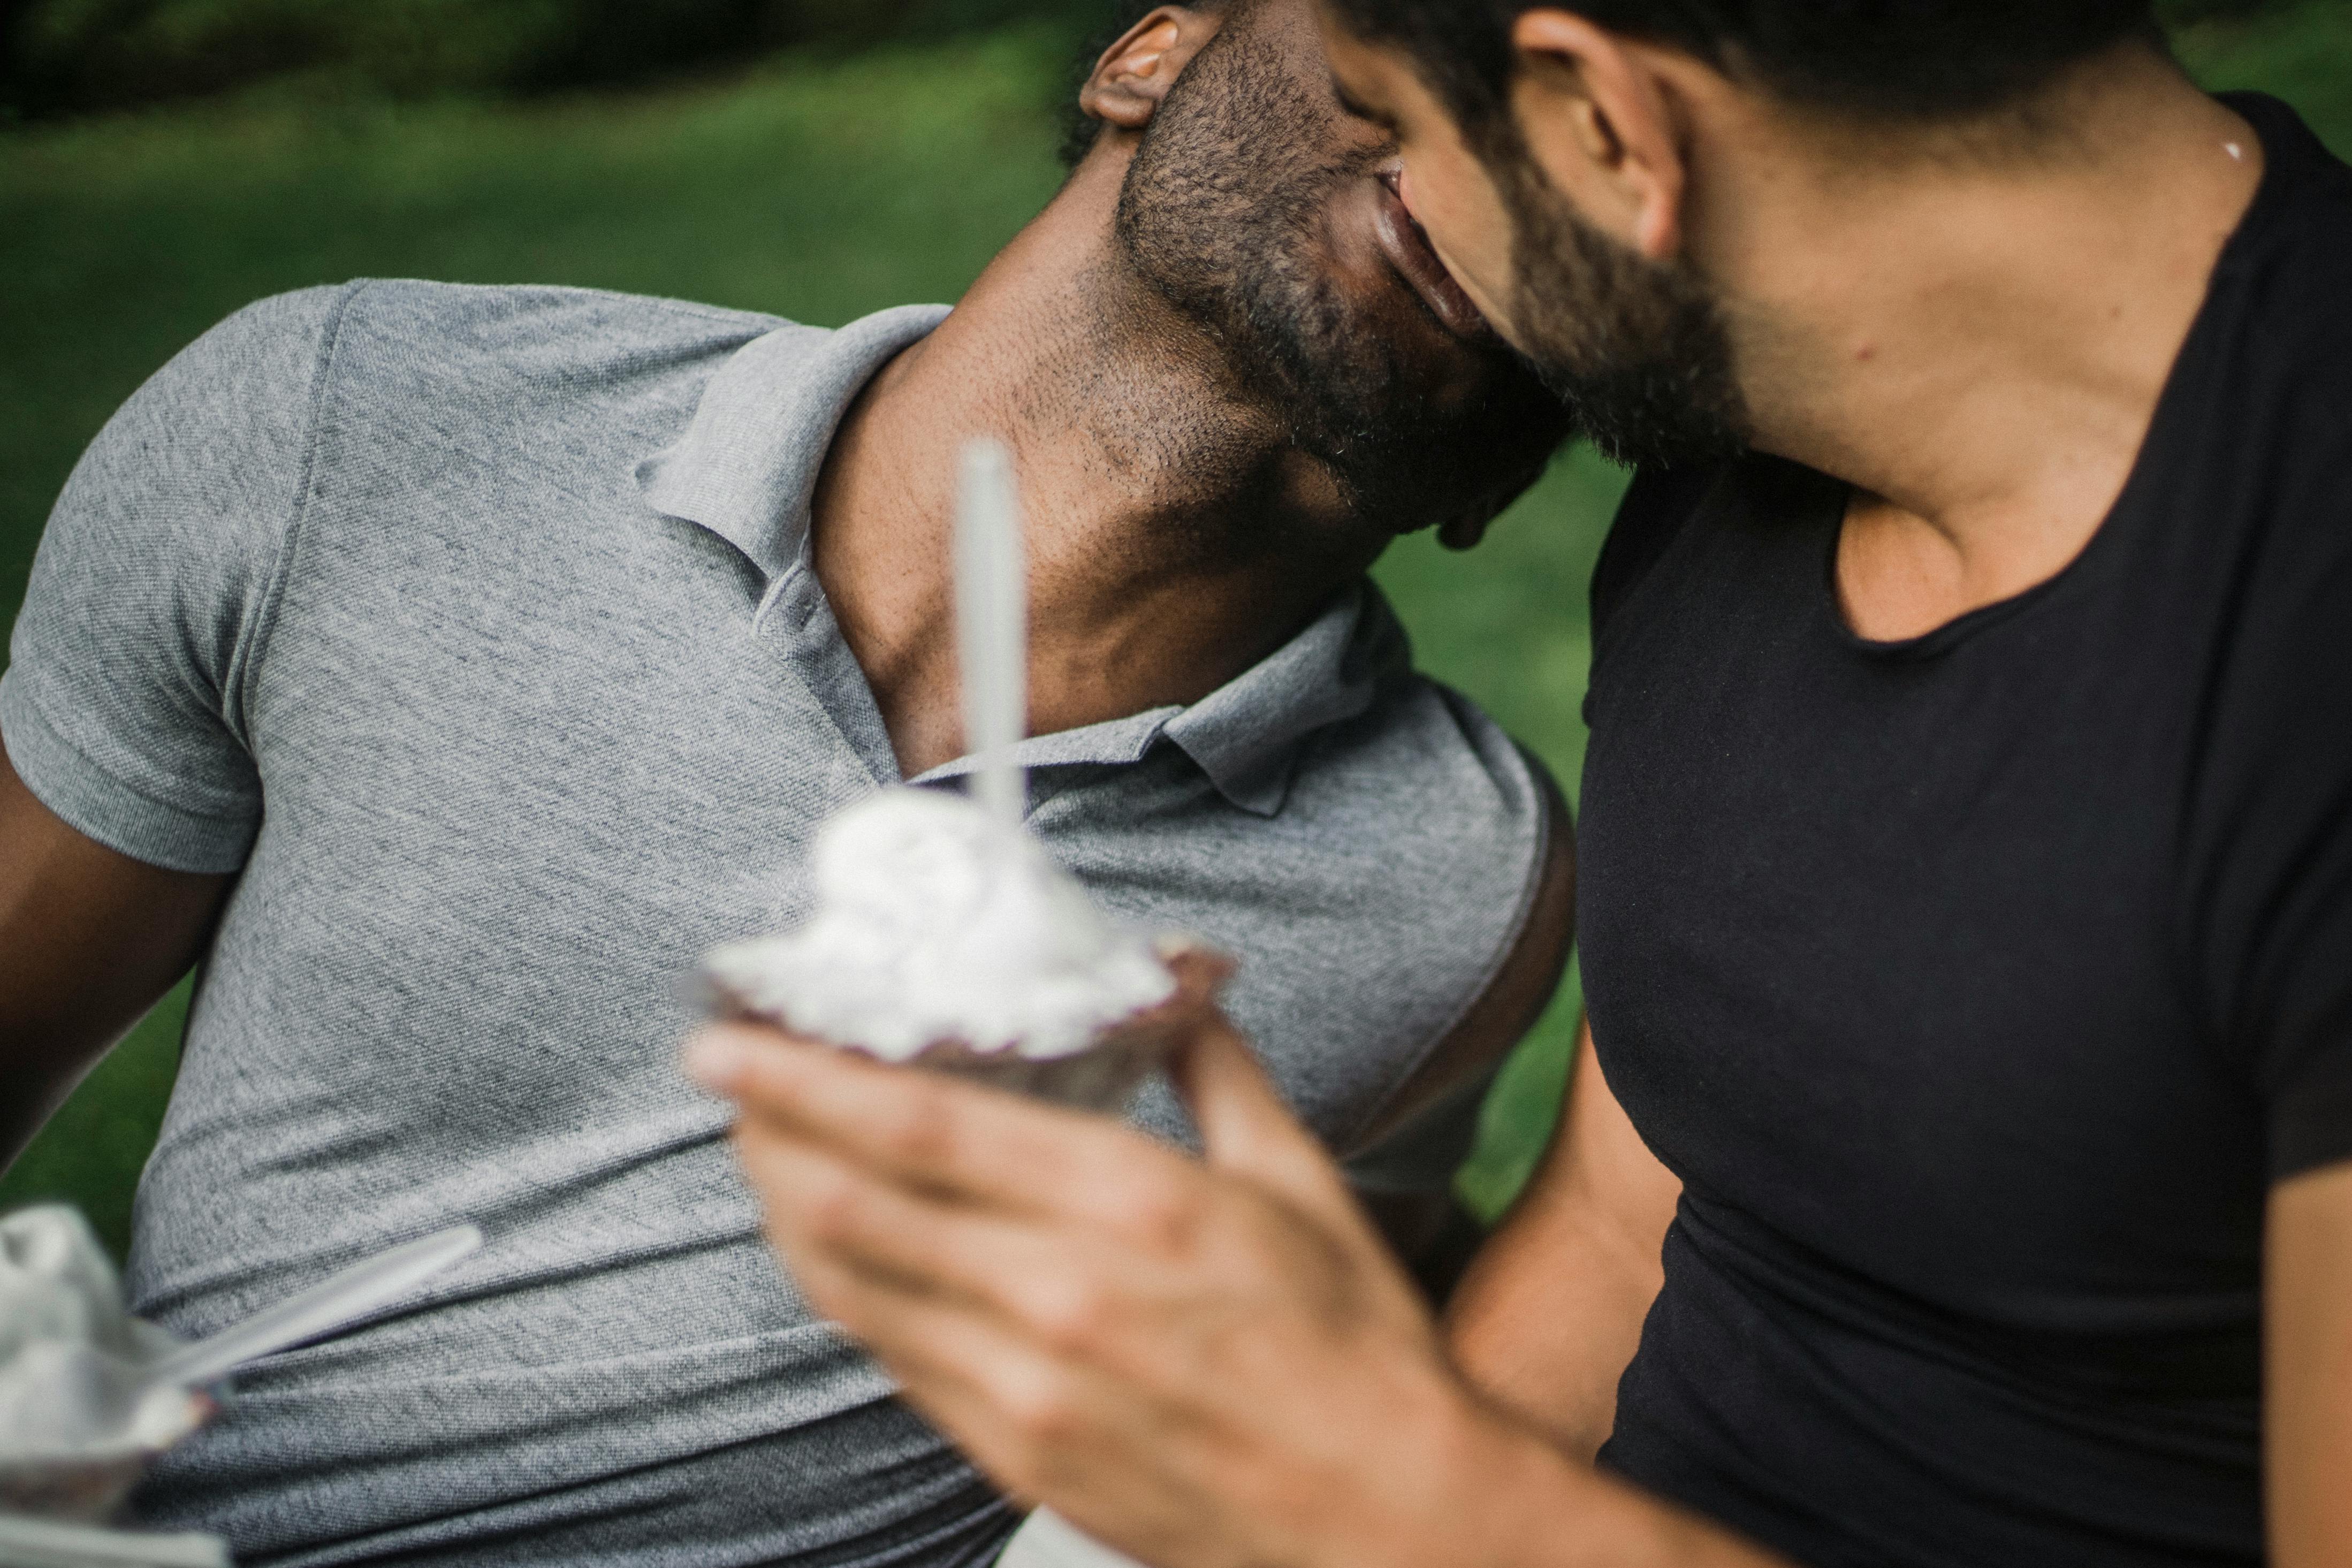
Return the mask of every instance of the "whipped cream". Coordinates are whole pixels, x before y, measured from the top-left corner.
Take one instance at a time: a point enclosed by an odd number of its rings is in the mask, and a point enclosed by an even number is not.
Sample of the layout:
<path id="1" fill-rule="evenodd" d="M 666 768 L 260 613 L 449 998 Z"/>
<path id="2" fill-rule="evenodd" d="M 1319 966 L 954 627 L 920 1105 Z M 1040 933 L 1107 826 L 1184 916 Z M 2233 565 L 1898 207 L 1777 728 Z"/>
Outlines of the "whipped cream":
<path id="1" fill-rule="evenodd" d="M 908 1060 L 934 1043 L 954 1041 L 979 1051 L 1045 1058 L 1082 1051 L 1101 1029 L 1168 999 L 1176 984 L 1146 936 L 1104 914 L 1028 834 L 1001 824 L 964 796 L 898 787 L 850 806 L 823 826 L 814 849 L 817 914 L 793 932 L 722 946 L 706 959 L 705 973 L 748 1009 L 785 1022 L 796 1031 L 893 1060 Z"/>
<path id="2" fill-rule="evenodd" d="M 207 1408 L 202 1400 L 183 1388 L 151 1382 L 147 1366 L 177 1343 L 166 1333 L 128 1316 L 113 1267 L 79 1214 L 63 1205 L 41 1205 L 0 1217 L 0 1480 L 10 1465 L 162 1449 L 194 1427 Z"/>

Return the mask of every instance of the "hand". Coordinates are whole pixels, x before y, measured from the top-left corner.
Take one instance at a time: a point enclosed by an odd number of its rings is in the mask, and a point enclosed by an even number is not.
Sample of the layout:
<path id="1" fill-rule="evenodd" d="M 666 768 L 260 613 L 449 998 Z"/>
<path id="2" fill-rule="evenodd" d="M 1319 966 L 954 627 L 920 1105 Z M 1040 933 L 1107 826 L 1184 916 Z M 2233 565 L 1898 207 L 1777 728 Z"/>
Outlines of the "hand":
<path id="1" fill-rule="evenodd" d="M 1447 1367 L 1429 1318 L 1317 1143 L 1293 1121 L 1237 1036 L 1220 1022 L 1191 1041 L 1173 1068 L 1207 1146 L 1204 1164 L 1116 1122 L 734 1025 L 704 1032 L 688 1048 L 693 1075 L 741 1107 L 735 1140 L 748 1179 L 763 1202 L 771 1239 L 814 1305 L 866 1343 L 902 1382 L 908 1397 L 1010 1493 L 1051 1503 L 1080 1528 L 1160 1568 L 1432 1562 L 1447 1553 L 1424 1532 L 1461 1547 L 1465 1518 L 1441 1492 L 1498 1480 L 1493 1449 L 1540 1447 L 1481 1411 Z"/>

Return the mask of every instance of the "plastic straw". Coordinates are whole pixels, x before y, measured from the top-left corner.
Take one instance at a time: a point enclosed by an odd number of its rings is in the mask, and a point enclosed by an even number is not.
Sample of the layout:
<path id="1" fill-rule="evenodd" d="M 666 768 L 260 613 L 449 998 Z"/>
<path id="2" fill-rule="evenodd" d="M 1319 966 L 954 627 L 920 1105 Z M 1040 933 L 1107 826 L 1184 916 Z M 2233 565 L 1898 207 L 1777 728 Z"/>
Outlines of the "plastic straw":
<path id="1" fill-rule="evenodd" d="M 1026 728 L 1026 594 L 1021 522 L 1009 452 L 999 441 L 983 437 L 968 442 L 961 453 L 954 559 L 958 642 L 967 750 L 976 758 L 976 795 L 984 807 L 1007 826 L 1019 826 L 1025 811 L 1025 781 L 1012 756 Z"/>

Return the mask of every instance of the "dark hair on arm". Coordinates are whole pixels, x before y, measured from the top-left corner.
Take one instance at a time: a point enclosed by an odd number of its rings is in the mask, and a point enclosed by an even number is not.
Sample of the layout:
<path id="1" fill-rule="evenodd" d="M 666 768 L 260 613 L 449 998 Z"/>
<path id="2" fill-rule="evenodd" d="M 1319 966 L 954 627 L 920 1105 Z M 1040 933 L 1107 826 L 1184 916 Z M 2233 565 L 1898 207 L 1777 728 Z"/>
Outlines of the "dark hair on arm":
<path id="1" fill-rule="evenodd" d="M 1735 77 L 1754 82 L 1785 101 L 1855 118 L 1931 123 L 1993 112 L 2026 99 L 2071 65 L 2136 35 L 2158 39 L 2151 0 L 1544 0 L 1614 33 L 1675 47 Z M 1329 0 L 1341 21 L 1360 38 L 1402 47 L 1477 146 L 1508 139 L 1507 100 L 1513 65 L 1508 29 L 1535 0 Z"/>

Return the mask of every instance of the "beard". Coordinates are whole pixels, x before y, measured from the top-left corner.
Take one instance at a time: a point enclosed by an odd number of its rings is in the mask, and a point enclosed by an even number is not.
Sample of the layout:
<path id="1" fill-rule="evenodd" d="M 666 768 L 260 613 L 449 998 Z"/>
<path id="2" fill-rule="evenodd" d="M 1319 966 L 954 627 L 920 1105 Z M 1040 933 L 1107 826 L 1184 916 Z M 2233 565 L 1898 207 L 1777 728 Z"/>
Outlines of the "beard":
<path id="1" fill-rule="evenodd" d="M 1734 353 L 1719 302 L 1706 282 L 1680 263 L 1651 261 L 1583 218 L 1545 179 L 1523 147 L 1512 146 L 1488 161 L 1513 223 L 1513 316 L 1537 374 L 1572 410 L 1580 428 L 1607 458 L 1622 465 L 1670 467 L 1726 461 L 1748 447 L 1752 426 L 1735 373 Z"/>
<path id="2" fill-rule="evenodd" d="M 1567 432 L 1567 414 L 1529 368 L 1499 341 L 1430 340 L 1435 326 L 1397 320 L 1422 310 L 1399 279 L 1380 292 L 1348 287 L 1326 256 L 1332 202 L 1350 182 L 1371 182 L 1381 151 L 1345 151 L 1336 107 L 1285 67 L 1279 50 L 1248 47 L 1246 18 L 1229 24 L 1201 50 L 1161 102 L 1125 174 L 1113 227 L 1125 269 L 1198 329 L 1240 396 L 1274 413 L 1294 445 L 1329 471 L 1351 518 L 1391 534 L 1437 523 L 1454 538 L 1474 539 L 1486 522 L 1537 477 Z"/>

